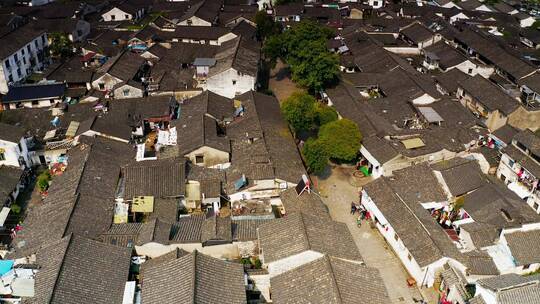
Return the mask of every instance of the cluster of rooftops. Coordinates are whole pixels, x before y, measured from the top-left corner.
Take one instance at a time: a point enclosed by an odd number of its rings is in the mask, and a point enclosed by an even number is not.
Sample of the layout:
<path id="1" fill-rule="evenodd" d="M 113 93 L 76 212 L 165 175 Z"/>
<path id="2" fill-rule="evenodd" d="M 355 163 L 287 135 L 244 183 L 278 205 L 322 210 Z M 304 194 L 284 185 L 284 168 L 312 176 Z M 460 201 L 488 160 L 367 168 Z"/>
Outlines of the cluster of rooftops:
<path id="1" fill-rule="evenodd" d="M 325 204 L 310 183 L 299 152 L 275 97 L 258 92 L 261 69 L 261 45 L 256 36 L 255 14 L 261 9 L 287 29 L 303 19 L 312 19 L 335 30 L 336 36 L 327 42 L 328 50 L 339 55 L 339 84 L 317 92 L 319 99 L 358 125 L 363 135 L 358 166 L 374 180 L 360 189 L 360 202 L 370 214 L 373 223 L 419 286 L 437 286 L 444 300 L 453 303 L 540 303 L 539 275 L 522 276 L 540 269 L 540 205 L 540 139 L 535 133 L 540 127 L 540 79 L 536 51 L 540 42 L 534 23 L 535 8 L 509 0 L 490 5 L 476 0 L 390 3 L 383 1 L 324 3 L 313 1 L 275 5 L 265 1 L 74 1 L 41 5 L 43 1 L 31 0 L 30 5 L 0 7 L 1 72 L 0 159 L 1 239 L 5 246 L 0 266 L 2 300 L 26 303 L 256 303 L 391 303 L 386 285 L 377 269 L 366 266 L 346 225 L 332 220 Z M 31 180 L 29 167 L 46 166 L 53 176 L 41 202 L 27 205 L 20 226 L 11 207 Z M 53 33 L 63 33 L 77 51 L 71 57 L 49 57 Z"/>

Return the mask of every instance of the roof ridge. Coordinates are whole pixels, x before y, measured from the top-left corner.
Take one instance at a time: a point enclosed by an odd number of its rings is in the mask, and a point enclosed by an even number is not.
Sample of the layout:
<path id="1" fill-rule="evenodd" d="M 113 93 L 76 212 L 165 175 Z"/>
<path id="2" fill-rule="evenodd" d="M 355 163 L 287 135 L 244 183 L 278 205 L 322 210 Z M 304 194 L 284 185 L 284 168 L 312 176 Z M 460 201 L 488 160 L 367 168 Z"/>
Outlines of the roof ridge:
<path id="1" fill-rule="evenodd" d="M 303 214 L 301 213 L 299 213 L 298 216 L 300 219 L 301 224 L 303 229 L 302 230 L 303 234 L 304 234 L 308 249 L 311 249 L 311 245 L 309 239 L 309 235 L 308 237 L 306 226 L 305 228 L 305 223 L 303 218 Z"/>
<path id="2" fill-rule="evenodd" d="M 337 280 L 335 276 L 334 271 L 330 258 L 326 253 L 323 257 L 325 260 L 330 269 L 330 274 L 332 278 L 332 283 L 334 287 L 337 292 L 338 298 L 339 303 L 344 303 L 343 299 L 342 299 L 338 284 L 337 285 Z"/>
<path id="3" fill-rule="evenodd" d="M 54 295 L 54 292 L 58 284 L 57 285 L 60 276 L 60 272 L 61 272 L 64 265 L 66 255 L 69 248 L 73 241 L 74 236 L 73 233 L 70 233 L 69 236 L 68 244 L 67 245 L 63 255 L 62 254 L 62 259 L 55 278 L 53 287 L 51 291 L 50 297 L 48 297 L 47 302 L 48 303 L 50 303 Z"/>
<path id="4" fill-rule="evenodd" d="M 193 265 L 192 282 L 191 280 L 192 286 L 192 303 L 195 304 L 196 304 L 196 279 L 197 263 L 197 259 L 198 251 L 195 249 L 193 252 L 193 260 L 192 258 Z"/>

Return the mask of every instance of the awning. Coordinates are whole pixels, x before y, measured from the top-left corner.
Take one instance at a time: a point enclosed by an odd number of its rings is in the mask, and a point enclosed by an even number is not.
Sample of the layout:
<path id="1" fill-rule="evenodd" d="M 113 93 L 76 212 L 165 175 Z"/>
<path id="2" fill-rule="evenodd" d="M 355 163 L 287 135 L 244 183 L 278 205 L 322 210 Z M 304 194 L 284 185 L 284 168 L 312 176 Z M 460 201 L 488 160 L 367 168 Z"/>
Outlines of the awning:
<path id="1" fill-rule="evenodd" d="M 130 281 L 126 282 L 123 296 L 123 300 L 122 303 L 125 304 L 130 304 L 134 303 L 135 294 L 136 288 L 136 282 L 134 281 Z"/>
<path id="2" fill-rule="evenodd" d="M 521 199 L 524 199 L 530 196 L 530 191 L 524 186 L 516 182 L 511 182 L 513 183 L 508 184 L 508 188 L 518 195 Z"/>
<path id="3" fill-rule="evenodd" d="M 444 119 L 431 107 L 418 107 L 418 109 L 420 112 L 425 118 L 429 123 L 439 123 L 444 121 Z"/>
<path id="4" fill-rule="evenodd" d="M 79 127 L 80 123 L 76 121 L 71 121 L 65 134 L 68 137 L 74 137 Z"/>
<path id="5" fill-rule="evenodd" d="M 419 138 L 411 138 L 413 139 L 409 139 L 403 140 L 401 141 L 403 145 L 404 145 L 406 149 L 414 149 L 418 148 L 423 147 L 425 146 L 424 142 Z"/>

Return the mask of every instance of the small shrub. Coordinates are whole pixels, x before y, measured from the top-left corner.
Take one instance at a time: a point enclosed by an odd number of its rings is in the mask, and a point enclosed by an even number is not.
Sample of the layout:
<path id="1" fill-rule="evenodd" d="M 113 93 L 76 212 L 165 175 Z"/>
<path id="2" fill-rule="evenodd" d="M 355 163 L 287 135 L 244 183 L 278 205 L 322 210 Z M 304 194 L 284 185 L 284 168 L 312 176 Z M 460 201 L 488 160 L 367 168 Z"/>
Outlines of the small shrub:
<path id="1" fill-rule="evenodd" d="M 41 192 L 43 192 L 47 190 L 49 186 L 49 181 L 50 183 L 51 177 L 50 172 L 47 170 L 40 174 L 37 179 L 37 184 Z"/>

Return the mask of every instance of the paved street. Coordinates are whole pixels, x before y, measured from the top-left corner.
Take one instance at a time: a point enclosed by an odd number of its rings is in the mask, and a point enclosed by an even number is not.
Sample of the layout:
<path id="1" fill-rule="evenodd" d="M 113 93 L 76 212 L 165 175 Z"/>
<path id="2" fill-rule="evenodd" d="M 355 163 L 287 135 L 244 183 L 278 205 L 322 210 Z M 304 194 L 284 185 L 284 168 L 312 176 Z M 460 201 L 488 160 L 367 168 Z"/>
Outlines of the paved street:
<path id="1" fill-rule="evenodd" d="M 318 187 L 325 202 L 329 208 L 332 218 L 337 221 L 346 223 L 352 234 L 357 246 L 367 265 L 379 269 L 393 303 L 415 303 L 414 299 L 422 299 L 420 292 L 417 288 L 411 288 L 407 286 L 406 281 L 408 275 L 398 259 L 387 245 L 381 235 L 366 222 L 359 228 L 356 223 L 355 217 L 350 214 L 350 207 L 352 200 L 357 201 L 358 195 L 358 186 L 362 184 L 355 183 L 350 180 L 350 169 L 338 168 L 334 168 L 330 176 L 323 178 L 316 178 L 318 181 Z M 425 299 L 430 303 L 436 303 L 436 293 L 431 289 L 426 289 L 421 291 Z"/>

